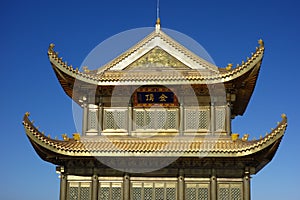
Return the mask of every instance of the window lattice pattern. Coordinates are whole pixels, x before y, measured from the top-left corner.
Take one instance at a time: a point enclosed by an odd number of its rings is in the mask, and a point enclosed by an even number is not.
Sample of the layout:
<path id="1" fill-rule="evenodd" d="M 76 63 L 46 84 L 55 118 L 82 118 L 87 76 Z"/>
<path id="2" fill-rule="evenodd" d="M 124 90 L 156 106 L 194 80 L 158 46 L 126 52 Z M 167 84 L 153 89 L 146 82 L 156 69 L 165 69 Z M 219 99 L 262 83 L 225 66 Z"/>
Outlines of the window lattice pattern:
<path id="1" fill-rule="evenodd" d="M 169 110 L 167 113 L 167 118 L 168 126 L 165 128 L 170 129 L 178 129 L 178 124 L 177 115 L 177 111 L 175 110 Z"/>
<path id="2" fill-rule="evenodd" d="M 172 200 L 176 199 L 176 189 L 174 188 L 166 188 L 166 200 Z"/>
<path id="3" fill-rule="evenodd" d="M 116 111 L 115 114 L 115 119 L 116 127 L 114 128 L 119 129 L 126 129 L 127 119 L 126 121 L 127 117 L 127 112 L 123 111 Z"/>
<path id="4" fill-rule="evenodd" d="M 97 123 L 98 125 L 97 121 L 98 123 L 97 112 L 94 108 L 93 110 L 90 110 L 88 114 L 88 130 L 97 130 Z"/>
<path id="5" fill-rule="evenodd" d="M 198 184 L 192 183 L 194 184 L 189 183 L 187 185 L 186 183 L 185 199 L 188 200 L 208 200 L 210 198 L 209 195 L 209 184 Z"/>
<path id="6" fill-rule="evenodd" d="M 166 112 L 164 111 L 157 111 L 157 129 L 165 129 L 166 127 Z"/>
<path id="7" fill-rule="evenodd" d="M 127 128 L 127 110 L 117 110 L 105 109 L 104 112 L 104 130 L 107 129 L 117 130 L 119 129 L 126 130 Z"/>
<path id="8" fill-rule="evenodd" d="M 218 196 L 220 200 L 226 200 L 230 199 L 230 197 L 229 188 L 220 188 L 219 191 L 219 195 Z"/>
<path id="9" fill-rule="evenodd" d="M 208 188 L 198 188 L 198 200 L 208 200 L 209 198 L 209 192 Z"/>
<path id="10" fill-rule="evenodd" d="M 132 200 L 141 200 L 142 198 L 142 188 L 133 187 L 132 190 Z"/>
<path id="11" fill-rule="evenodd" d="M 144 115 L 144 111 L 135 111 L 135 119 L 136 129 L 143 129 L 144 125 L 144 120 L 145 122 Z"/>
<path id="12" fill-rule="evenodd" d="M 69 190 L 69 199 L 72 200 L 78 200 L 78 196 L 79 192 L 78 189 L 80 188 L 76 187 L 70 187 Z"/>
<path id="13" fill-rule="evenodd" d="M 144 200 L 152 200 L 153 196 L 153 188 L 144 188 Z"/>
<path id="14" fill-rule="evenodd" d="M 220 200 L 228 200 L 226 199 L 235 200 L 242 200 L 242 183 L 221 183 L 217 186 L 219 187 L 218 192 L 218 196 Z"/>
<path id="15" fill-rule="evenodd" d="M 195 120 L 197 115 L 197 111 L 195 110 L 186 110 L 185 113 L 185 129 L 188 130 L 194 130 L 198 129 L 197 124 L 197 120 Z"/>
<path id="16" fill-rule="evenodd" d="M 68 192 L 68 199 L 71 200 L 89 200 L 91 197 L 91 193 L 90 188 L 91 184 L 88 182 L 71 182 L 69 183 Z"/>
<path id="17" fill-rule="evenodd" d="M 196 200 L 197 199 L 197 195 L 196 188 L 186 188 L 185 195 L 185 199 L 188 200 Z"/>
<path id="18" fill-rule="evenodd" d="M 234 200 L 242 200 L 241 195 L 241 189 L 239 188 L 231 188 L 231 192 L 230 190 L 231 194 L 231 199 Z"/>
<path id="19" fill-rule="evenodd" d="M 131 187 L 131 200 L 172 200 L 176 199 L 176 183 L 134 183 Z"/>
<path id="20" fill-rule="evenodd" d="M 178 110 L 159 109 L 135 109 L 134 112 L 134 121 L 135 129 L 152 130 L 163 130 L 174 129 L 178 129 Z"/>
<path id="21" fill-rule="evenodd" d="M 215 112 L 216 130 L 219 131 L 224 131 L 225 129 L 225 116 L 226 112 L 225 107 L 216 107 Z"/>
<path id="22" fill-rule="evenodd" d="M 80 190 L 80 200 L 89 200 L 90 198 L 90 188 L 88 187 L 81 187 Z"/>
<path id="23" fill-rule="evenodd" d="M 210 121 L 209 117 L 210 119 L 209 109 L 201 109 L 200 111 L 199 109 L 198 116 L 198 120 L 199 118 L 198 125 L 199 123 L 198 128 L 201 129 L 208 130 L 209 128 Z"/>
<path id="24" fill-rule="evenodd" d="M 210 122 L 210 112 L 209 108 L 190 108 L 185 110 L 185 129 L 188 130 L 209 130 Z"/>
<path id="25" fill-rule="evenodd" d="M 114 116 L 112 111 L 105 111 L 105 121 L 106 125 L 104 129 L 114 129 L 115 125 L 114 127 Z"/>
<path id="26" fill-rule="evenodd" d="M 115 200 L 121 200 L 122 198 L 122 192 L 120 187 L 112 187 L 112 198 L 110 199 Z"/>
<path id="27" fill-rule="evenodd" d="M 155 200 L 164 200 L 164 188 L 155 188 Z"/>
<path id="28" fill-rule="evenodd" d="M 102 183 L 100 181 L 99 185 L 98 196 L 98 200 L 122 200 L 123 196 L 122 195 L 122 183 L 110 183 L 108 182 Z"/>
<path id="29" fill-rule="evenodd" d="M 155 122 L 154 124 L 155 120 L 155 114 L 154 116 L 155 112 L 153 111 L 147 111 L 145 112 L 146 116 L 146 121 L 144 125 L 144 128 L 147 129 L 155 129 Z"/>
<path id="30" fill-rule="evenodd" d="M 110 188 L 108 187 L 100 187 L 99 189 L 98 200 L 109 200 L 110 198 Z"/>

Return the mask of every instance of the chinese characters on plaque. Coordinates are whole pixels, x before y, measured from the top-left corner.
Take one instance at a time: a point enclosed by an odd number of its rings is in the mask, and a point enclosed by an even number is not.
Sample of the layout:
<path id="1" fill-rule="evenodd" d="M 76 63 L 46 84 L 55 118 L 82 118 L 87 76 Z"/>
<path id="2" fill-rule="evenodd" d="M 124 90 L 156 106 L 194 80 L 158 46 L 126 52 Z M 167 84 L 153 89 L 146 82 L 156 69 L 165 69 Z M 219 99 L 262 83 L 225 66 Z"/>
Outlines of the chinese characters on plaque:
<path id="1" fill-rule="evenodd" d="M 177 106 L 177 99 L 175 95 L 170 89 L 166 88 L 140 88 L 135 92 L 135 96 L 134 101 L 135 106 L 142 106 L 144 107 L 151 106 L 154 104 L 158 104 L 164 106 Z"/>

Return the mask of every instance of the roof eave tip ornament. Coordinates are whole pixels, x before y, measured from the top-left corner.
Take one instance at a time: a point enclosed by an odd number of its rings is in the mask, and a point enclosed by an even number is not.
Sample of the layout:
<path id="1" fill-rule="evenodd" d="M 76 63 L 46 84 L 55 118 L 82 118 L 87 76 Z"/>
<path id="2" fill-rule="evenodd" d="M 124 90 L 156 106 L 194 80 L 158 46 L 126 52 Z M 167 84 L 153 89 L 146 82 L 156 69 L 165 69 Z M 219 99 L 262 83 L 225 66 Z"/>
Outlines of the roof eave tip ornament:
<path id="1" fill-rule="evenodd" d="M 156 32 L 159 33 L 160 31 L 160 27 L 161 23 L 160 18 L 157 18 L 156 23 Z"/>
<path id="2" fill-rule="evenodd" d="M 48 48 L 48 54 L 52 54 L 54 52 L 53 48 L 54 50 L 55 44 L 51 43 Z"/>
<path id="3" fill-rule="evenodd" d="M 258 43 L 260 46 L 258 47 L 261 47 L 259 48 L 264 47 L 264 42 L 261 38 L 260 40 L 259 38 Z"/>

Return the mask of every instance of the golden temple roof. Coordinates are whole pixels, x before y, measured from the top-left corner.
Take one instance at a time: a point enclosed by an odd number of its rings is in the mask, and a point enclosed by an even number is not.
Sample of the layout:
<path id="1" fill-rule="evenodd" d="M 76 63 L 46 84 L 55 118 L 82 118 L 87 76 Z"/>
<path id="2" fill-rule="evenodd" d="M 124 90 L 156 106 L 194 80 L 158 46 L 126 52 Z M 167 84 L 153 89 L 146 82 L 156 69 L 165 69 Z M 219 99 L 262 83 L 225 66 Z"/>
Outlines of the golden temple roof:
<path id="1" fill-rule="evenodd" d="M 71 156 L 79 157 L 83 156 L 87 157 L 94 156 L 107 156 L 111 157 L 118 156 L 160 156 L 197 157 L 201 156 L 212 157 L 240 157 L 255 154 L 273 145 L 276 148 L 272 148 L 275 152 L 283 136 L 287 126 L 287 119 L 284 114 L 282 120 L 275 129 L 264 137 L 258 140 L 250 141 L 244 141 L 240 139 L 233 141 L 230 136 L 217 138 L 198 136 L 182 136 L 172 137 L 156 136 L 148 138 L 138 138 L 130 136 L 108 136 L 84 137 L 79 140 L 71 139 L 67 141 L 63 141 L 49 138 L 40 132 L 30 121 L 27 114 L 25 115 L 23 121 L 24 128 L 29 139 L 39 154 L 54 154 L 62 156 Z"/>

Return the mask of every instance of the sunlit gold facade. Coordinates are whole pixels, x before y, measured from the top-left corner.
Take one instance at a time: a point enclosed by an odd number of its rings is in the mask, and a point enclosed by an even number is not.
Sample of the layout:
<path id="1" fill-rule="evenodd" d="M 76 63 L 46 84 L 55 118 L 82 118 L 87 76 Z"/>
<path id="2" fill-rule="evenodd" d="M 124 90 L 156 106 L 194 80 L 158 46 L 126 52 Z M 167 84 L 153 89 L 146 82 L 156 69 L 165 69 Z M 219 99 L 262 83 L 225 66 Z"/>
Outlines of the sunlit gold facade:
<path id="1" fill-rule="evenodd" d="M 27 136 L 40 157 L 46 161 L 55 164 L 61 179 L 60 199 L 90 199 L 94 200 L 131 199 L 171 199 L 186 200 L 199 199 L 203 200 L 234 199 L 250 200 L 250 178 L 272 160 L 287 127 L 287 117 L 282 114 L 282 120 L 269 134 L 257 140 L 249 140 L 249 134 L 241 135 L 232 132 L 231 121 L 236 116 L 244 114 L 254 89 L 261 65 L 264 52 L 264 44 L 261 39 L 255 52 L 245 61 L 233 68 L 233 64 L 220 68 L 208 62 L 187 49 L 162 31 L 158 22 L 154 31 L 134 46 L 107 64 L 96 70 L 91 70 L 86 66 L 82 71 L 73 67 L 62 60 L 54 50 L 52 43 L 48 50 L 49 60 L 60 83 L 67 95 L 83 108 L 83 117 L 82 132 L 69 136 L 65 133 L 62 140 L 47 137 L 37 129 L 29 119 L 29 113 L 25 114 L 23 123 Z"/>

